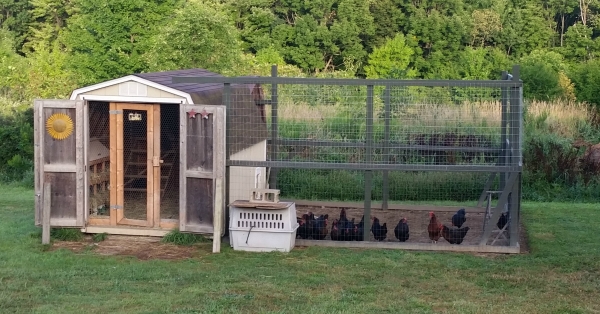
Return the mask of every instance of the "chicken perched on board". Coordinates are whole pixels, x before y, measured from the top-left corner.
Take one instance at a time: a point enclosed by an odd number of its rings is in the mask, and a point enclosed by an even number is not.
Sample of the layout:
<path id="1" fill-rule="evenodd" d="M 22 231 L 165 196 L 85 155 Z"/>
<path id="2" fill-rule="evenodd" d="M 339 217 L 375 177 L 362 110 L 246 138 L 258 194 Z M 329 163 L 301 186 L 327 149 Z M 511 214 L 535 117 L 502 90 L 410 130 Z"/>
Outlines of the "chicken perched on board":
<path id="1" fill-rule="evenodd" d="M 462 228 L 461 227 L 466 221 L 466 212 L 464 208 L 461 208 L 453 215 L 451 221 L 452 221 L 452 225 L 458 228 Z"/>
<path id="2" fill-rule="evenodd" d="M 387 223 L 385 223 L 381 226 L 379 220 L 377 217 L 372 217 L 373 221 L 371 229 L 371 231 L 373 234 L 375 239 L 379 241 L 384 241 L 387 236 Z"/>
<path id="3" fill-rule="evenodd" d="M 463 241 L 467 233 L 470 229 L 468 226 L 463 228 L 458 229 L 456 228 L 448 228 L 447 226 L 443 225 L 442 232 L 442 236 L 451 244 L 461 244 Z"/>
<path id="4" fill-rule="evenodd" d="M 432 210 L 430 213 L 429 211 L 430 221 L 427 230 L 428 230 L 429 238 L 431 239 L 432 243 L 437 243 L 441 235 L 441 231 L 443 226 L 442 223 L 438 222 L 437 218 L 433 212 Z"/>
<path id="5" fill-rule="evenodd" d="M 409 238 L 409 227 L 406 218 L 402 218 L 398 223 L 394 230 L 395 237 L 401 242 L 406 242 Z"/>

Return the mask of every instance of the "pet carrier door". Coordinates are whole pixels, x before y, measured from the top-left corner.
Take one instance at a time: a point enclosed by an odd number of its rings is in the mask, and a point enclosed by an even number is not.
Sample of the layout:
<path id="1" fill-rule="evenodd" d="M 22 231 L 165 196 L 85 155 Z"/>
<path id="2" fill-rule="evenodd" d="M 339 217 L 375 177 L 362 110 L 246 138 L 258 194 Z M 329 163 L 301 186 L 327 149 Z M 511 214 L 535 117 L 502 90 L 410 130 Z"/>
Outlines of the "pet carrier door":
<path id="1" fill-rule="evenodd" d="M 220 190 L 216 190 L 215 181 L 218 177 L 224 182 L 225 172 L 225 108 L 221 106 L 187 105 L 182 105 L 180 113 L 180 136 L 181 140 L 180 153 L 181 158 L 180 167 L 180 230 L 189 232 L 212 233 L 214 225 L 213 216 L 215 210 L 224 211 L 224 207 L 215 209 L 215 196 L 217 192 L 224 196 L 224 183 Z"/>
<path id="2" fill-rule="evenodd" d="M 155 105 L 116 103 L 110 103 L 110 118 L 111 190 L 110 194 L 111 202 L 110 210 L 111 224 L 131 225 L 151 227 L 160 225 L 160 167 L 162 160 L 160 160 L 160 105 Z"/>
<path id="3" fill-rule="evenodd" d="M 84 227 L 84 161 L 83 138 L 83 102 L 70 100 L 36 100 L 34 104 L 34 158 L 35 162 L 36 224 L 40 226 L 44 199 L 50 200 L 50 225 L 54 227 Z M 44 183 L 50 183 L 50 196 L 44 196 Z"/>

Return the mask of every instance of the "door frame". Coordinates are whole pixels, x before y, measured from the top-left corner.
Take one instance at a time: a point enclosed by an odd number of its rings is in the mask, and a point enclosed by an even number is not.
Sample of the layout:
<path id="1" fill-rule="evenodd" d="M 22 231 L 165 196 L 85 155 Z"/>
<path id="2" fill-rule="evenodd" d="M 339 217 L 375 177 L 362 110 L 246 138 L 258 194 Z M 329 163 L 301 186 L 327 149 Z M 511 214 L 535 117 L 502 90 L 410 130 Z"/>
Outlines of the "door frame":
<path id="1" fill-rule="evenodd" d="M 111 102 L 109 106 L 110 144 L 110 225 L 114 226 L 119 225 L 145 227 L 154 227 L 160 225 L 160 104 L 154 104 L 119 103 Z M 147 214 L 146 220 L 130 219 L 125 217 L 124 198 L 124 168 L 125 164 L 124 155 L 124 120 L 123 110 L 131 110 L 146 111 L 147 117 L 147 125 L 146 129 L 147 143 L 146 149 L 147 171 L 146 186 L 147 190 L 146 204 Z"/>

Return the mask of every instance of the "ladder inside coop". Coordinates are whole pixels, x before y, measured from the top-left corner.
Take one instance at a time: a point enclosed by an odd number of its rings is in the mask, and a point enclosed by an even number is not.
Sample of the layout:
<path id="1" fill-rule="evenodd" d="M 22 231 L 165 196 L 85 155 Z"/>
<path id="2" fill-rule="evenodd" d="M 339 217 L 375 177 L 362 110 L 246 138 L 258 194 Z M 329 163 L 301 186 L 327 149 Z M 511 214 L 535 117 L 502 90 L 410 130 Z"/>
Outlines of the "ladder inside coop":
<path id="1" fill-rule="evenodd" d="M 131 191 L 146 192 L 147 188 L 136 187 L 135 182 L 141 179 L 146 180 L 147 178 L 147 155 L 146 140 L 139 138 L 133 140 L 133 143 L 125 162 L 124 177 L 124 191 Z M 176 151 L 171 150 L 161 152 L 160 160 L 164 161 L 160 164 L 161 168 L 161 175 L 160 182 L 161 198 L 163 197 L 173 174 L 173 167 L 177 157 Z"/>

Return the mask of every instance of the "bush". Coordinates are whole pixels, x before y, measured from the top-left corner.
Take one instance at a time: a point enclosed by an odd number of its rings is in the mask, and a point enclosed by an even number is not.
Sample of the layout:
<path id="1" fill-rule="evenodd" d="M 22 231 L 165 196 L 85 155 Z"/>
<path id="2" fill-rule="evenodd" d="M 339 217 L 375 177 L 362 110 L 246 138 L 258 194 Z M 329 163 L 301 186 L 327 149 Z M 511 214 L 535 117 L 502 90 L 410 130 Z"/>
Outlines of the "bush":
<path id="1" fill-rule="evenodd" d="M 0 100 L 0 180 L 5 181 L 20 181 L 24 179 L 33 168 L 33 109 L 30 107 L 10 105 L 6 100 Z"/>

